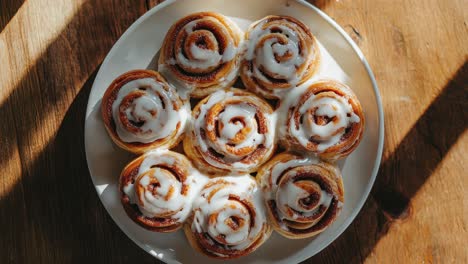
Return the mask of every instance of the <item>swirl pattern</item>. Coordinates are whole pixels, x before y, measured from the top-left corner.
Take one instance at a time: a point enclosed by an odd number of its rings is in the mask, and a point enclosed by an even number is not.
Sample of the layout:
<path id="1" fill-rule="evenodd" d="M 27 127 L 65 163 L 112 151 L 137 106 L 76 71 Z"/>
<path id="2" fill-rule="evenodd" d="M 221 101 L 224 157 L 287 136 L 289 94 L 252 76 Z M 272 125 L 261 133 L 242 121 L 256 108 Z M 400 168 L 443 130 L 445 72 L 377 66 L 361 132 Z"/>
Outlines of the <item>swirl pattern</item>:
<path id="1" fill-rule="evenodd" d="M 187 155 L 192 159 L 199 169 L 214 174 L 226 174 L 230 173 L 241 174 L 253 172 L 273 154 L 275 131 L 272 108 L 266 102 L 250 93 L 237 89 L 229 89 L 216 92 L 198 103 L 193 112 L 194 120 L 192 130 L 184 141 L 184 149 Z"/>
<path id="2" fill-rule="evenodd" d="M 299 21 L 291 17 L 283 16 L 268 16 L 254 23 L 248 30 L 246 39 L 247 47 L 245 57 L 241 65 L 241 77 L 243 82 L 247 89 L 271 99 L 277 99 L 291 88 L 293 88 L 309 79 L 317 70 L 320 62 L 320 51 L 317 43 L 309 28 Z"/>
<path id="3" fill-rule="evenodd" d="M 166 77 L 191 90 L 191 96 L 196 97 L 203 97 L 218 89 L 231 86 L 234 82 L 237 76 L 240 65 L 242 32 L 236 25 L 227 18 L 219 14 L 211 12 L 202 12 L 187 16 L 175 23 L 169 30 L 163 44 L 159 60 L 159 68 Z"/>
<path id="4" fill-rule="evenodd" d="M 283 145 L 313 152 L 323 158 L 333 160 L 347 155 L 353 151 L 358 145 L 361 139 L 364 128 L 364 115 L 360 104 L 353 92 L 346 85 L 330 80 L 324 80 L 315 83 L 306 88 L 304 92 L 300 93 L 294 105 L 289 106 L 284 126 L 280 132 Z"/>
<path id="5" fill-rule="evenodd" d="M 286 16 L 268 16 L 251 24 L 245 36 L 235 23 L 218 13 L 201 12 L 186 16 L 171 26 L 162 44 L 158 64 L 161 74 L 148 70 L 134 70 L 118 76 L 105 92 L 101 105 L 104 124 L 113 141 L 121 147 L 134 153 L 145 153 L 129 163 L 123 170 L 119 179 L 120 199 L 126 213 L 135 223 L 148 230 L 158 232 L 173 232 L 182 227 L 192 247 L 208 256 L 221 259 L 232 259 L 252 253 L 270 237 L 273 229 L 286 238 L 296 239 L 312 237 L 322 232 L 336 221 L 344 202 L 344 193 L 341 173 L 333 162 L 350 154 L 360 143 L 364 129 L 364 116 L 360 103 L 350 88 L 336 81 L 324 79 L 328 76 L 345 80 L 346 75 L 316 40 L 308 27 L 294 18 Z M 231 88 L 239 73 L 247 90 Z M 264 98 L 274 100 L 275 110 Z M 276 151 L 278 141 L 285 152 Z M 195 105 L 192 112 L 189 104 Z"/>
<path id="6" fill-rule="evenodd" d="M 156 72 L 144 70 L 138 70 L 124 73 L 114 81 L 107 90 L 102 101 L 102 114 L 107 130 L 116 144 L 132 152 L 141 153 L 149 149 L 156 147 L 165 147 L 169 148 L 177 144 L 184 129 L 189 110 L 188 105 L 183 102 L 178 95 L 175 89 L 165 81 L 165 79 Z"/>
<path id="7" fill-rule="evenodd" d="M 274 229 L 284 236 L 293 239 L 310 237 L 318 234 L 327 228 L 335 220 L 339 213 L 344 200 L 343 185 L 338 169 L 327 163 L 289 153 L 283 153 L 278 155 L 262 167 L 257 175 L 257 179 L 263 191 L 269 217 Z"/>
<path id="8" fill-rule="evenodd" d="M 184 229 L 187 237 L 192 245 L 206 254 L 211 257 L 231 259 L 245 255 L 253 251 L 263 243 L 271 235 L 271 229 L 266 221 L 263 202 L 255 181 L 251 176 L 245 176 L 227 177 L 212 179 L 203 187 L 199 197 L 195 200 L 193 208 L 193 217 L 189 218 Z"/>
<path id="9" fill-rule="evenodd" d="M 192 201 L 198 190 L 196 183 L 202 180 L 192 175 L 192 169 L 190 161 L 182 155 L 171 151 L 163 152 L 150 152 L 132 161 L 122 172 L 120 178 L 120 182 L 121 200 L 126 212 L 136 223 L 145 228 L 153 231 L 164 232 L 169 232 L 178 229 L 189 215 Z"/>

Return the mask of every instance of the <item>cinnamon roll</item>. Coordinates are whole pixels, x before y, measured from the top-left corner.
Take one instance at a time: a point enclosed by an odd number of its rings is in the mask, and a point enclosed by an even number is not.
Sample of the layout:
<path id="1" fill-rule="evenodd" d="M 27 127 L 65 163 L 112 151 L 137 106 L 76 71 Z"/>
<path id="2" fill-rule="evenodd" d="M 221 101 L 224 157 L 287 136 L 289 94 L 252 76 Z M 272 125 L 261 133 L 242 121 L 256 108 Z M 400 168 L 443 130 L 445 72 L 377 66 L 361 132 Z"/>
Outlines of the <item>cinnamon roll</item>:
<path id="1" fill-rule="evenodd" d="M 235 82 L 239 71 L 241 55 L 241 44 L 243 37 L 243 33 L 236 24 L 226 17 L 220 14 L 212 12 L 202 12 L 189 15 L 176 22 L 169 30 L 164 40 L 161 50 L 159 60 L 159 70 L 170 80 L 176 82 L 179 86 L 184 87 L 191 91 L 191 96 L 199 98 L 203 97 L 213 92 L 218 89 L 229 87 Z"/>
<path id="2" fill-rule="evenodd" d="M 318 44 L 307 26 L 301 22 L 294 18 L 286 16 L 268 16 L 252 24 L 246 34 L 246 51 L 240 70 L 241 78 L 245 86 L 250 90 L 267 98 L 274 99 L 280 98 L 284 94 L 291 89 L 304 82 L 312 76 L 318 70 L 320 62 L 320 52 Z"/>
<path id="3" fill-rule="evenodd" d="M 142 153 L 146 151 L 157 147 L 162 148 L 169 148 L 176 145 L 181 139 L 182 133 L 184 130 L 189 110 L 188 104 L 183 102 L 177 93 L 174 87 L 167 83 L 165 79 L 157 72 L 146 70 L 135 70 L 123 74 L 113 81 L 104 94 L 101 105 L 102 115 L 105 126 L 110 136 L 115 143 L 122 148 L 134 153 Z"/>
<path id="4" fill-rule="evenodd" d="M 170 151 L 159 151 L 146 153 L 129 163 L 122 172 L 120 178 L 120 187 L 121 201 L 126 212 L 131 219 L 139 225 L 151 231 L 164 232 L 171 232 L 180 228 L 188 216 L 191 210 L 191 204 L 198 191 L 197 186 L 203 179 L 199 178 L 192 174 L 192 166 L 189 160 L 183 155 Z"/>
<path id="5" fill-rule="evenodd" d="M 231 259 L 246 255 L 257 249 L 271 234 L 271 229 L 266 221 L 265 208 L 255 181 L 252 176 L 241 176 L 217 178 L 212 179 L 203 187 L 199 196 L 195 199 L 193 207 L 193 213 L 184 226 L 185 233 L 190 243 L 196 250 L 214 258 Z"/>
<path id="6" fill-rule="evenodd" d="M 233 174 L 244 174 L 256 171 L 260 165 L 266 161 L 272 154 L 274 150 L 275 128 L 273 115 L 273 110 L 269 104 L 260 98 L 246 91 L 234 88 L 225 90 L 220 90 L 199 102 L 193 110 L 193 123 L 190 131 L 186 136 L 183 143 L 185 152 L 198 168 L 204 172 L 212 175 Z"/>
<path id="7" fill-rule="evenodd" d="M 344 200 L 343 185 L 340 173 L 333 165 L 311 158 L 307 158 L 291 153 L 281 153 L 264 165 L 259 171 L 257 175 L 257 180 L 263 192 L 269 219 L 274 229 L 282 235 L 288 238 L 297 239 L 310 237 L 318 234 L 323 231 L 334 222 L 341 210 L 342 204 Z"/>
<path id="8" fill-rule="evenodd" d="M 348 155 L 357 147 L 361 140 L 365 123 L 363 111 L 357 98 L 353 92 L 344 84 L 330 80 L 324 80 L 313 83 L 291 100 L 292 104 L 284 106 L 288 108 L 284 113 L 286 113 L 285 120 L 281 120 L 280 136 L 280 140 L 283 145 L 290 148 L 312 152 L 325 159 L 334 160 Z"/>

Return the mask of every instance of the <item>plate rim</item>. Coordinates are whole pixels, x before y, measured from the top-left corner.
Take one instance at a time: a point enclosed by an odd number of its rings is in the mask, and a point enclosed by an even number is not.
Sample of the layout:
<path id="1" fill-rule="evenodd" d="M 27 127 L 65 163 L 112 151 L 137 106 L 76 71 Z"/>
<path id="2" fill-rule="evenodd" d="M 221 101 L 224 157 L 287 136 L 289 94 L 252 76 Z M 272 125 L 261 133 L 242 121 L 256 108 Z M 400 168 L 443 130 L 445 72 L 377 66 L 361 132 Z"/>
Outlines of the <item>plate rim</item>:
<path id="1" fill-rule="evenodd" d="M 356 54 L 363 65 L 371 81 L 377 105 L 378 113 L 378 143 L 376 156 L 370 179 L 360 200 L 349 216 L 342 225 L 337 228 L 337 231 L 327 243 L 323 243 L 318 249 L 315 254 L 309 256 L 307 254 L 297 257 L 298 262 L 301 262 L 312 257 L 320 252 L 332 243 L 349 227 L 361 210 L 367 200 L 371 190 L 374 185 L 380 166 L 383 152 L 384 140 L 384 121 L 383 104 L 376 80 L 372 70 L 367 60 L 359 47 L 339 24 L 324 12 L 314 5 L 304 0 L 293 0 L 312 10 L 333 27 L 348 43 Z M 107 213 L 122 232 L 143 250 L 155 258 L 166 263 L 181 263 L 173 259 L 161 258 L 156 255 L 151 253 L 149 248 L 146 247 L 141 243 L 131 234 L 122 228 L 104 204 L 99 190 L 92 175 L 89 165 L 89 157 L 86 145 L 86 141 L 89 122 L 86 122 L 88 116 L 93 110 L 94 106 L 89 104 L 90 98 L 89 96 L 86 110 L 84 132 L 84 137 L 85 153 L 88 170 L 96 192 L 100 201 Z M 145 20 L 159 11 L 159 10 L 176 2 L 178 0 L 166 0 L 147 11 L 132 23 L 113 45 L 111 49 L 107 54 L 100 67 L 96 75 L 97 79 L 104 67 L 113 56 L 121 42 Z M 90 90 L 90 96 L 94 89 L 96 78 Z"/>
<path id="2" fill-rule="evenodd" d="M 294 0 L 300 3 L 316 12 L 338 32 L 348 42 L 363 64 L 370 78 L 376 99 L 378 111 L 379 124 L 377 153 L 372 172 L 371 178 L 366 187 L 364 194 L 358 204 L 353 210 L 350 216 L 338 229 L 338 230 L 329 242 L 323 244 L 315 254 L 305 258 L 301 258 L 301 262 L 316 255 L 332 243 L 349 227 L 361 210 L 367 200 L 371 190 L 374 185 L 380 166 L 382 157 L 384 142 L 384 119 L 383 106 L 379 89 L 373 72 L 367 60 L 359 47 L 340 25 L 323 11 L 314 5 L 304 0 Z"/>

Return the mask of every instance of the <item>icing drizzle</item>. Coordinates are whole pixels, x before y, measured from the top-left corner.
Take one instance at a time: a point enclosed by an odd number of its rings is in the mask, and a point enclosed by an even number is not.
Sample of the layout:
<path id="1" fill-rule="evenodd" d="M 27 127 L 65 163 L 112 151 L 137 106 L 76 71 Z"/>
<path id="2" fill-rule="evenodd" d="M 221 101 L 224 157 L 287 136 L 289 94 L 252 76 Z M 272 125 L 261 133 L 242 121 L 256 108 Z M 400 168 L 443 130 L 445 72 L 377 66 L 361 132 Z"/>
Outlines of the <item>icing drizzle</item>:
<path id="1" fill-rule="evenodd" d="M 183 105 L 174 88 L 166 84 L 161 83 L 152 78 L 143 78 L 131 81 L 122 86 L 119 91 L 116 99 L 112 105 L 112 112 L 116 127 L 116 132 L 120 139 L 125 142 L 134 142 L 149 143 L 161 139 L 163 139 L 175 132 L 179 125 L 178 133 L 182 133 L 188 114 L 187 107 Z"/>
<path id="2" fill-rule="evenodd" d="M 341 207 L 341 199 L 337 196 L 343 193 L 336 193 L 337 183 L 333 182 L 339 177 L 338 170 L 330 165 L 325 165 L 317 159 L 312 157 L 301 157 L 284 153 L 277 155 L 276 160 L 272 160 L 260 177 L 260 184 L 266 201 L 275 201 L 276 206 L 268 208 L 271 210 L 276 210 L 275 214 L 278 214 L 279 220 L 278 224 L 284 230 L 290 232 L 294 230 L 308 229 L 318 223 L 321 219 L 325 217 L 327 210 L 333 206 L 333 201 L 338 201 L 338 207 Z"/>
<path id="3" fill-rule="evenodd" d="M 215 242 L 224 249 L 216 252 L 216 248 L 211 247 L 212 253 L 222 257 L 226 255 L 220 252 L 232 251 L 240 251 L 249 249 L 261 236 L 268 235 L 263 233 L 266 223 L 265 210 L 261 194 L 254 179 L 248 175 L 243 176 L 225 177 L 209 180 L 201 192 L 199 196 L 195 199 L 193 208 L 194 214 L 194 219 L 192 223 L 192 232 L 203 233 L 208 235 L 207 239 L 211 240 L 210 244 L 214 246 Z"/>
<path id="4" fill-rule="evenodd" d="M 245 82 L 247 87 L 268 97 L 277 98 L 284 94 L 288 89 L 293 88 L 303 82 L 313 74 L 319 61 L 319 50 L 314 38 L 308 31 L 308 29 L 298 21 L 288 17 L 269 16 L 257 22 L 250 28 L 246 42 L 246 47 L 245 60 L 242 71 Z"/>
<path id="5" fill-rule="evenodd" d="M 162 60 L 159 61 L 159 69 L 166 77 L 182 88 L 191 91 L 197 88 L 201 88 L 206 89 L 210 87 L 219 88 L 223 88 L 233 83 L 239 71 L 242 48 L 242 32 L 237 25 L 224 16 L 208 12 L 203 12 L 194 14 L 176 23 L 170 30 L 164 43 Z M 208 91 L 201 93 L 205 95 L 209 93 Z"/>
<path id="6" fill-rule="evenodd" d="M 246 98 L 244 94 L 238 95 L 231 90 L 224 91 L 220 90 L 210 96 L 206 102 L 201 105 L 199 113 L 195 116 L 193 133 L 194 133 L 196 144 L 203 153 L 213 150 L 224 156 L 216 159 L 209 155 L 205 155 L 204 158 L 210 164 L 218 168 L 232 168 L 236 171 L 248 171 L 249 169 L 259 165 L 257 160 L 254 162 L 243 162 L 243 159 L 260 148 L 265 148 L 267 153 L 271 153 L 275 136 L 275 121 L 271 113 L 264 113 L 260 104 L 254 99 L 250 98 Z"/>
<path id="7" fill-rule="evenodd" d="M 331 92 L 326 92 L 318 95 L 311 94 L 309 98 L 302 104 L 292 116 L 290 122 L 292 124 L 296 124 L 294 119 L 296 114 L 301 116 L 302 123 L 298 125 L 293 125 L 289 126 L 289 132 L 293 136 L 305 147 L 308 145 L 311 138 L 318 143 L 317 148 L 319 153 L 324 151 L 330 147 L 339 143 L 347 128 L 353 123 L 360 123 L 360 118 L 354 112 L 349 100 L 349 96 L 341 96 Z M 324 121 L 326 118 L 329 122 Z"/>
<path id="8" fill-rule="evenodd" d="M 134 183 L 128 181 L 122 189 L 129 198 L 131 204 L 136 204 L 143 215 L 150 218 L 156 217 L 161 218 L 169 217 L 181 223 L 188 217 L 190 212 L 192 203 L 196 195 L 206 181 L 206 177 L 198 173 L 195 169 L 191 167 L 190 162 L 184 157 L 179 154 L 173 153 L 169 151 L 157 151 L 146 154 L 139 167 Z"/>

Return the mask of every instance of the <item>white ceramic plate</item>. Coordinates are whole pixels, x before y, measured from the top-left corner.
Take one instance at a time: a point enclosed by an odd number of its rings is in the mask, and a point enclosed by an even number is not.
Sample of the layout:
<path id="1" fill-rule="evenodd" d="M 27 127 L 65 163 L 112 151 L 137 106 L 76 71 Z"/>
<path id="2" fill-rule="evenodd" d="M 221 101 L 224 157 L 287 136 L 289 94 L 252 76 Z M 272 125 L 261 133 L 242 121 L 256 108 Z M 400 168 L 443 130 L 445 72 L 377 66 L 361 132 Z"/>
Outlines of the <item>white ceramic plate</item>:
<path id="1" fill-rule="evenodd" d="M 169 234 L 153 233 L 140 227 L 127 217 L 120 202 L 117 185 L 119 175 L 122 169 L 133 157 L 112 143 L 105 130 L 100 114 L 100 102 L 105 90 L 114 78 L 129 70 L 143 68 L 153 64 L 166 32 L 175 21 L 193 12 L 206 11 L 215 11 L 234 18 L 238 21 L 254 21 L 271 14 L 290 15 L 302 21 L 310 27 L 313 33 L 349 77 L 348 83 L 356 93 L 365 112 L 366 128 L 361 144 L 345 161 L 339 162 L 344 176 L 345 196 L 345 204 L 340 216 L 334 224 L 321 234 L 314 238 L 302 240 L 288 240 L 275 234 L 255 252 L 245 257 L 227 262 L 252 263 L 295 263 L 305 260 L 323 249 L 339 236 L 351 223 L 363 205 L 374 182 L 380 162 L 383 144 L 383 113 L 379 93 L 372 73 L 363 55 L 356 45 L 336 23 L 314 6 L 302 1 L 268 0 L 231 1 L 209 0 L 182 0 L 178 1 L 168 0 L 149 11 L 134 23 L 121 37 L 106 57 L 96 77 L 89 99 L 86 116 L 85 133 L 85 142 L 87 161 L 92 179 L 101 200 L 110 215 L 126 235 L 147 252 L 167 263 L 218 263 L 222 262 L 204 256 L 191 248 L 182 231 Z"/>

